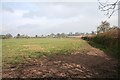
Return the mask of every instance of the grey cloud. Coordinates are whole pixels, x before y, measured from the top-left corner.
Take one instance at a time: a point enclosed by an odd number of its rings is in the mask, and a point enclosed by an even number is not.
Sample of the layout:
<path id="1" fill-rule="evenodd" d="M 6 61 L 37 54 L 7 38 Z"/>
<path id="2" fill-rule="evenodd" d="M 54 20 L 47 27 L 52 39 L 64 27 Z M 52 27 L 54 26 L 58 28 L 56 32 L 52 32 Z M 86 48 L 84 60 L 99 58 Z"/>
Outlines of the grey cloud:
<path id="1" fill-rule="evenodd" d="M 26 10 L 30 12 L 26 13 L 23 13 L 23 16 L 19 16 L 19 17 L 15 15 L 11 15 L 9 19 L 9 16 L 5 22 L 6 24 L 10 24 L 14 26 L 14 27 L 10 29 L 5 31 L 5 33 L 9 32 L 14 34 L 15 36 L 17 33 L 24 34 L 33 35 L 37 34 L 38 35 L 45 34 L 62 32 L 66 33 L 73 32 L 89 32 L 95 30 L 96 30 L 96 28 L 100 23 L 101 21 L 105 19 L 104 15 L 98 9 L 98 5 L 95 3 L 36 3 L 32 6 L 32 10 L 31 7 L 29 10 L 29 8 Z M 116 21 L 116 17 L 109 22 L 115 24 L 116 24 L 115 21 Z M 4 19 L 6 19 L 6 15 L 5 14 Z M 11 20 L 12 18 L 13 20 L 13 21 Z M 20 23 L 18 22 L 21 21 Z M 7 26 L 10 27 L 12 26 Z"/>
<path id="2" fill-rule="evenodd" d="M 91 3 L 87 5 L 85 3 L 49 3 L 51 4 L 45 3 L 47 4 L 37 4 L 38 8 L 37 10 L 29 11 L 29 12 L 24 14 L 23 17 L 26 17 L 33 18 L 34 16 L 39 17 L 45 16 L 49 18 L 65 18 L 77 16 L 80 14 L 87 14 L 89 11 L 89 15 L 90 13 L 93 14 L 93 10 L 91 10 L 91 7 L 93 7 L 96 9 L 97 8 L 93 6 L 95 6 L 94 3 Z M 87 6 L 89 6 L 90 8 L 89 10 Z M 95 13 L 95 10 L 94 11 Z"/>
<path id="3" fill-rule="evenodd" d="M 35 24 L 24 24 L 26 25 L 21 25 L 14 27 L 16 28 L 11 28 L 4 31 L 3 33 L 5 33 L 9 32 L 14 35 L 18 34 L 16 33 L 25 34 L 35 34 L 35 32 L 38 33 L 35 31 L 39 30 L 40 33 L 43 29 L 42 27 L 41 29 L 42 26 Z"/>

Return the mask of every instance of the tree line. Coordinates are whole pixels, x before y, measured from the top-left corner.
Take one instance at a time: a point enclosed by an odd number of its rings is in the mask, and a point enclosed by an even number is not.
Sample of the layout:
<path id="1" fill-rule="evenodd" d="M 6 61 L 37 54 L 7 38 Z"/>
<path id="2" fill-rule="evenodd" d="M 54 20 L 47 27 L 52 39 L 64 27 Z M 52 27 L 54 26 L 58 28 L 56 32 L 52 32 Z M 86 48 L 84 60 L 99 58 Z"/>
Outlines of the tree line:
<path id="1" fill-rule="evenodd" d="M 52 33 L 48 35 L 38 35 L 32 36 L 21 34 L 18 33 L 16 36 L 11 35 L 13 34 L 8 33 L 4 35 L 0 35 L 0 39 L 4 39 L 15 38 L 66 38 L 70 36 L 84 36 L 95 35 L 101 33 L 103 33 L 109 31 L 113 29 L 116 29 L 120 27 L 116 26 L 111 27 L 109 22 L 105 21 L 102 21 L 100 25 L 98 26 L 96 31 L 91 31 L 91 33 L 82 33 L 78 32 L 72 33 L 74 32 L 69 32 L 68 34 L 64 33 L 58 33 L 56 34 Z"/>
<path id="2" fill-rule="evenodd" d="M 120 45 L 118 45 L 120 42 L 120 27 L 116 26 L 112 26 L 112 27 L 109 25 L 111 24 L 106 21 L 102 21 L 101 23 L 97 28 L 97 34 L 95 35 L 90 36 L 86 36 L 82 37 L 82 39 L 87 40 L 90 45 L 101 49 L 102 50 L 103 50 L 109 54 L 110 55 L 117 58 L 118 59 L 120 58 L 117 56 L 120 56 Z"/>
<path id="3" fill-rule="evenodd" d="M 95 32 L 93 31 L 90 33 L 82 33 L 78 32 L 72 33 L 74 32 L 69 32 L 68 34 L 64 33 L 58 33 L 56 34 L 52 33 L 48 35 L 38 35 L 32 36 L 21 34 L 18 33 L 16 36 L 11 35 L 13 34 L 8 33 L 4 35 L 0 35 L 0 39 L 4 39 L 15 38 L 66 38 L 70 36 L 77 36 L 84 35 L 95 34 Z"/>

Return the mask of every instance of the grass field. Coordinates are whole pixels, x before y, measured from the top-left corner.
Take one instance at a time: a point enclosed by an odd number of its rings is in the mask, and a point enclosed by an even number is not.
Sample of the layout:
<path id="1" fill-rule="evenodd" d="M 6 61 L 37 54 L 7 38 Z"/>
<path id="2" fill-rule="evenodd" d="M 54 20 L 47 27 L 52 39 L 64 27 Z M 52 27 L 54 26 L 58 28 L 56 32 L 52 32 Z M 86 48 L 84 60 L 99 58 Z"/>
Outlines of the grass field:
<path id="1" fill-rule="evenodd" d="M 30 58 L 39 58 L 43 56 L 48 56 L 52 54 L 52 55 L 57 54 L 61 54 L 61 55 L 74 53 L 77 52 L 83 52 L 87 51 L 90 47 L 88 43 L 85 41 L 80 39 L 64 38 L 32 38 L 30 39 L 6 39 L 2 41 L 2 56 L 3 64 L 3 68 L 5 68 L 9 65 L 7 64 L 13 64 L 20 63 L 24 62 L 25 59 Z"/>

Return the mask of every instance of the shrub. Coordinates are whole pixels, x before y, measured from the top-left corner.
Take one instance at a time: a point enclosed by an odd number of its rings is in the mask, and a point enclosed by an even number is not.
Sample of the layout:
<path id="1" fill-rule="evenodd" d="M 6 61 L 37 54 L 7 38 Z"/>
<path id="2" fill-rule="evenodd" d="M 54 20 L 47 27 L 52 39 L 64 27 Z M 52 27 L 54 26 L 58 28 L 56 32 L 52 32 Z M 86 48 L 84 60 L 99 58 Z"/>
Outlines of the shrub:
<path id="1" fill-rule="evenodd" d="M 120 55 L 120 44 L 119 46 L 120 42 L 120 29 L 113 29 L 109 31 L 104 33 L 100 33 L 96 35 L 96 36 L 91 39 L 93 42 L 100 44 L 108 48 L 113 51 L 114 51 L 118 54 Z"/>

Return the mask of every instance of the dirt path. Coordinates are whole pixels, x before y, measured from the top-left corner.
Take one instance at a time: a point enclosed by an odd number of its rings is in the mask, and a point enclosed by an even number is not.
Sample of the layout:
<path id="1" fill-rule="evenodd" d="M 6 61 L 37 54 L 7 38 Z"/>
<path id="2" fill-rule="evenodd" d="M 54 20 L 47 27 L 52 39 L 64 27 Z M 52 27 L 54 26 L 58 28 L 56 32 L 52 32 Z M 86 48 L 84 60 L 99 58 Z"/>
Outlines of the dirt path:
<path id="1" fill-rule="evenodd" d="M 38 59 L 28 59 L 27 58 L 26 63 L 21 64 L 11 65 L 11 68 L 3 70 L 3 78 L 21 78 L 31 78 L 36 77 L 34 78 L 49 77 L 65 77 L 82 78 L 111 78 L 109 77 L 114 78 L 118 77 L 117 72 L 117 60 L 114 59 L 109 57 L 110 56 L 105 55 L 104 52 L 95 48 L 92 48 L 89 52 L 85 53 L 80 53 L 65 55 L 57 55 L 46 57 L 45 57 Z"/>

